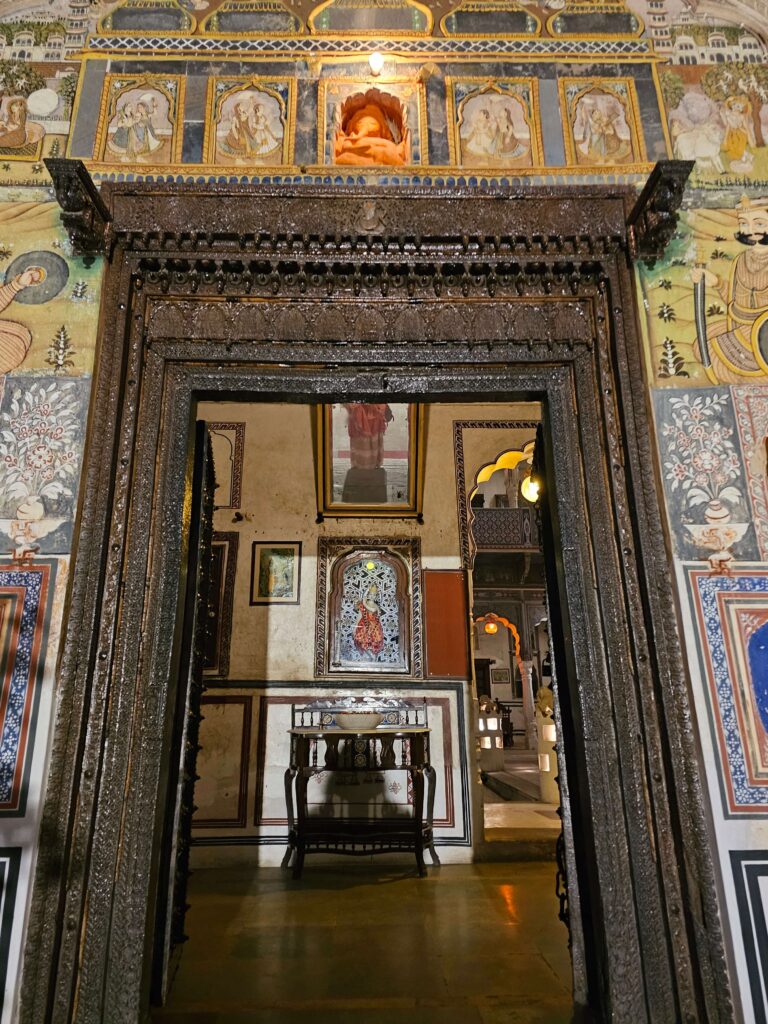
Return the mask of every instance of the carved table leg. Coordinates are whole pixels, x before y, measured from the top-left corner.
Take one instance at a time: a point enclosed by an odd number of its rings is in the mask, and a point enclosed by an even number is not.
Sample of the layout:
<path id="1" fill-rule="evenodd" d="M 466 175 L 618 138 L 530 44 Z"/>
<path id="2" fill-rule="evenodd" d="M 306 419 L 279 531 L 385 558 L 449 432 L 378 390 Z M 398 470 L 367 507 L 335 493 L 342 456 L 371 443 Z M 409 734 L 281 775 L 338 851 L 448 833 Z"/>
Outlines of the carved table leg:
<path id="1" fill-rule="evenodd" d="M 296 833 L 294 813 L 293 792 L 293 783 L 297 773 L 296 769 L 291 767 L 287 769 L 284 775 L 284 782 L 288 827 L 289 831 L 287 848 L 283 859 L 281 863 L 281 868 L 287 868 L 290 864 L 292 856 L 296 848 Z"/>
<path id="2" fill-rule="evenodd" d="M 424 820 L 423 816 L 424 804 L 424 770 L 421 766 L 411 769 L 413 784 L 414 806 L 414 838 L 415 854 L 419 876 L 423 878 L 426 874 L 423 854 L 424 850 Z"/>
<path id="3" fill-rule="evenodd" d="M 433 819 L 434 806 L 436 790 L 436 772 L 433 766 L 427 765 L 424 770 L 427 780 L 427 811 L 426 820 L 429 839 L 428 848 L 433 865 L 440 865 L 440 861 L 435 849 L 434 842 Z"/>

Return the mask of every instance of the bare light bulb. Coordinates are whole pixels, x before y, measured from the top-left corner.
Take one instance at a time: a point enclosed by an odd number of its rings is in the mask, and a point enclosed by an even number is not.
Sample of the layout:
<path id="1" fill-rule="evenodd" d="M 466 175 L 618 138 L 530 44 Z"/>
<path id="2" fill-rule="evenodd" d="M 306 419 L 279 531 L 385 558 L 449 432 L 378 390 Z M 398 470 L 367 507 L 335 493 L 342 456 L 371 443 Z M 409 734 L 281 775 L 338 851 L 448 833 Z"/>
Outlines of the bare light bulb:
<path id="1" fill-rule="evenodd" d="M 523 480 L 520 486 L 521 493 L 527 501 L 534 503 L 538 500 L 540 489 L 540 484 L 529 473 Z"/>
<path id="2" fill-rule="evenodd" d="M 384 58 L 383 54 L 375 50 L 369 57 L 368 60 L 371 72 L 375 76 L 380 75 L 384 65 Z"/>

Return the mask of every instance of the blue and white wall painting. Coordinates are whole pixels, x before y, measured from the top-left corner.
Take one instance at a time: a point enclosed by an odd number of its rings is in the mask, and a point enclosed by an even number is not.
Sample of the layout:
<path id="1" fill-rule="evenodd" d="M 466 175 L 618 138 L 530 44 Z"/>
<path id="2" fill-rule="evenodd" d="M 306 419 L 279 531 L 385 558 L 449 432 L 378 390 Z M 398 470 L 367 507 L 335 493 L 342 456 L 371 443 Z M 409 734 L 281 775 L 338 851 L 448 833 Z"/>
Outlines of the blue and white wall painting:
<path id="1" fill-rule="evenodd" d="M 71 546 L 99 306 L 101 267 L 72 257 L 41 159 L 65 154 L 85 160 L 96 180 L 131 177 L 342 182 L 633 183 L 640 187 L 654 161 L 667 156 L 696 161 L 679 230 L 662 262 L 638 269 L 646 375 L 654 411 L 658 457 L 685 626 L 685 646 L 709 782 L 718 848 L 745 1019 L 768 1020 L 765 954 L 767 729 L 764 645 L 768 608 L 768 121 L 767 5 L 706 4 L 706 16 L 689 0 L 502 0 L 347 2 L 202 0 L 5 0 L 0 19 L 0 605 L 24 610 L 16 628 L 0 622 L 1 641 L 15 667 L 0 698 L 3 840 L 0 856 L 0 968 L 6 980 L 1 1024 L 12 1020 L 24 915 L 33 861 L 62 605 Z M 221 574 L 228 595 L 244 584 L 227 558 Z M 240 806 L 207 813 L 212 820 L 241 817 Z M 377 49 L 385 60 L 374 78 L 367 59 Z M 233 704 L 226 713 L 245 719 L 242 706 Z"/>

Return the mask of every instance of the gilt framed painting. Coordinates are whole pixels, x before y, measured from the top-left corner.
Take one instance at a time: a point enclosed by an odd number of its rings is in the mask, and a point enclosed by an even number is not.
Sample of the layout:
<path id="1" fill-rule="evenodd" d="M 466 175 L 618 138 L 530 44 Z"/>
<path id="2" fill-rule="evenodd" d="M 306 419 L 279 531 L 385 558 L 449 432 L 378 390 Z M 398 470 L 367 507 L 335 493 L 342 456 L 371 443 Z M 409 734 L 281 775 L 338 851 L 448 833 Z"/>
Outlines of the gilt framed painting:
<path id="1" fill-rule="evenodd" d="M 417 404 L 352 402 L 318 406 L 317 430 L 318 447 L 317 470 L 318 512 L 322 517 L 420 517 L 422 510 L 422 467 L 424 408 Z"/>

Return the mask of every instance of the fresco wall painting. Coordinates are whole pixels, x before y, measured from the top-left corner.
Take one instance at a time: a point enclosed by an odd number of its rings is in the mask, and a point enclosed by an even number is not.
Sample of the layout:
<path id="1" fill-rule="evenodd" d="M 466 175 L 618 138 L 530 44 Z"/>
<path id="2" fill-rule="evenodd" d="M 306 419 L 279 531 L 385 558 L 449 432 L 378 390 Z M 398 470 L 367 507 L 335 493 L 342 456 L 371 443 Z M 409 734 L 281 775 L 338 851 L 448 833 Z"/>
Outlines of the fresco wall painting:
<path id="1" fill-rule="evenodd" d="M 447 80 L 450 133 L 450 160 L 453 165 L 479 168 L 539 167 L 544 163 L 538 100 L 538 81 L 534 79 L 503 79 L 462 78 Z"/>
<path id="2" fill-rule="evenodd" d="M 428 8 L 408 0 L 377 3 L 298 1 L 289 8 L 272 0 L 133 0 L 82 7 L 54 0 L 43 11 L 30 1 L 34 24 L 0 22 L 0 184 L 0 344 L 0 542 L 13 561 L 0 561 L 0 647 L 5 666 L 3 700 L 24 727 L 3 732 L 3 770 L 10 764 L 7 814 L 24 813 L 24 775 L 49 726 L 46 718 L 34 736 L 34 709 L 44 664 L 52 671 L 61 606 L 51 596 L 70 549 L 98 315 L 100 265 L 73 258 L 48 191 L 42 158 L 93 141 L 85 156 L 97 177 L 199 175 L 250 180 L 297 174 L 312 180 L 398 180 L 437 181 L 548 180 L 544 167 L 572 181 L 643 181 L 652 161 L 666 154 L 695 162 L 683 218 L 662 262 L 638 268 L 647 377 L 652 392 L 669 526 L 677 559 L 683 560 L 694 623 L 690 641 L 702 664 L 691 667 L 692 683 L 708 708 L 699 725 L 712 736 L 721 787 L 713 796 L 720 851 L 730 851 L 733 877 L 724 879 L 746 966 L 739 976 L 747 1014 L 766 1022 L 766 850 L 747 850 L 728 824 L 765 818 L 768 759 L 763 641 L 768 625 L 768 262 L 768 62 L 754 25 L 719 25 L 678 0 L 594 4 L 464 0 L 436 22 Z M 201 845 L 243 841 L 276 846 L 284 827 L 269 824 L 282 797 L 282 769 L 259 795 L 255 775 L 257 733 L 267 752 L 266 720 L 255 681 L 247 695 L 210 696 L 217 715 L 236 721 L 242 754 L 236 778 L 220 778 L 211 765 L 210 805 L 195 823 Z M 220 449 L 230 451 L 218 494 L 218 615 L 208 672 L 229 688 L 227 656 L 239 537 L 220 517 L 241 517 L 242 437 L 221 423 Z M 6 970 L 13 912 L 28 898 L 19 847 L 0 850 L 0 973 Z M 459 822 L 467 779 L 463 746 L 452 732 L 443 821 L 448 842 L 469 843 L 468 822 Z M 386 54 L 385 75 L 373 79 L 366 64 L 372 38 Z M 33 622 L 37 668 L 33 673 L 22 633 Z M 463 700 L 451 690 L 449 723 L 463 723 Z M 309 48 L 331 45 L 332 70 Z M 32 445 L 24 430 L 34 423 L 45 443 Z M 96 32 L 80 75 L 86 30 Z M 361 60 L 354 35 L 369 37 Z M 33 595 L 47 573 L 47 598 Z M 182 46 L 189 64 L 176 60 Z"/>
<path id="3" fill-rule="evenodd" d="M 181 155 L 181 125 L 183 121 L 183 102 L 185 79 L 180 76 L 147 76 L 136 78 L 108 75 L 106 79 L 98 125 L 94 155 L 101 162 L 161 166 L 179 162 Z"/>
<path id="4" fill-rule="evenodd" d="M 209 83 L 204 156 L 206 163 L 227 166 L 267 166 L 293 163 L 293 143 L 292 134 L 295 123 L 295 93 L 293 80 L 287 78 L 281 79 L 224 77 L 211 79 Z"/>
<path id="5" fill-rule="evenodd" d="M 644 163 L 646 156 L 634 82 L 630 79 L 585 79 L 558 78 L 562 109 L 562 119 L 568 164 L 603 167 Z"/>

